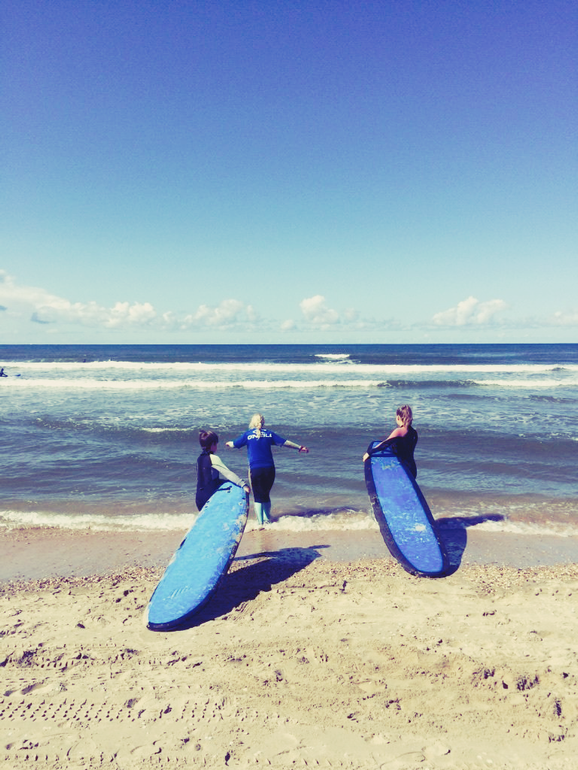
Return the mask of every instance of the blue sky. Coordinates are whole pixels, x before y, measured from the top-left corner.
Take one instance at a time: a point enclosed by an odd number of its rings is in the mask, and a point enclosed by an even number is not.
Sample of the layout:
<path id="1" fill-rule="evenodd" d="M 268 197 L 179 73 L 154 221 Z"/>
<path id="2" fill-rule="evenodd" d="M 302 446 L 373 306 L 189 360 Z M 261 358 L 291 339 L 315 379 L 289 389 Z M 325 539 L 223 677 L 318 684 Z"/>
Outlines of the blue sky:
<path id="1" fill-rule="evenodd" d="M 576 342 L 578 329 L 577 191 L 578 19 L 575 3 L 566 0 L 330 1 L 5 0 L 2 15 L 1 93 L 2 165 L 0 231 L 0 341 L 5 343 L 412 342 Z"/>

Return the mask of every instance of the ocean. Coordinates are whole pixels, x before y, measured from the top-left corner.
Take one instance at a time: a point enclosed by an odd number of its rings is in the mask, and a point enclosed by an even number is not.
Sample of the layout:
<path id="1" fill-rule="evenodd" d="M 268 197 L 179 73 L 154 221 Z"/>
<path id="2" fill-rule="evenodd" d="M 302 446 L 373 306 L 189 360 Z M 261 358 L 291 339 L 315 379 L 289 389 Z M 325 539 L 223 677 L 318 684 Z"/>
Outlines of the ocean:
<path id="1" fill-rule="evenodd" d="M 8 376 L 0 378 L 2 442 L 0 449 L 0 528 L 52 527 L 81 530 L 185 530 L 195 521 L 195 472 L 199 429 L 213 429 L 220 435 L 219 455 L 238 475 L 247 475 L 245 450 L 229 450 L 223 445 L 246 429 L 253 412 L 262 412 L 268 428 L 311 449 L 307 456 L 282 447 L 276 450 L 277 479 L 272 493 L 274 527 L 291 531 L 376 529 L 364 483 L 362 456 L 371 440 L 384 438 L 395 426 L 395 408 L 410 403 L 419 439 L 416 454 L 418 481 L 435 516 L 497 532 L 567 537 L 578 535 L 578 345 L 210 345 L 0 346 L 0 365 Z"/>

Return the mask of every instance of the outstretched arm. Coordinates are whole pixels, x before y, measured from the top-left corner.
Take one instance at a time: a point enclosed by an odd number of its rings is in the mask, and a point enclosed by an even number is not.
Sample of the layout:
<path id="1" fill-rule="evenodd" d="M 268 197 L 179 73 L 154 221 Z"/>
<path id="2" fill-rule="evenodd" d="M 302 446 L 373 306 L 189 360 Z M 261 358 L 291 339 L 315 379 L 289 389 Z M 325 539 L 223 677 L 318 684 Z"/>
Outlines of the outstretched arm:
<path id="1" fill-rule="evenodd" d="M 303 445 L 296 444 L 296 443 L 289 440 L 286 440 L 282 446 L 284 446 L 297 449 L 300 453 L 308 453 L 309 451 L 308 447 L 307 447 Z"/>
<path id="2" fill-rule="evenodd" d="M 222 462 L 218 456 L 212 454 L 210 455 L 212 467 L 220 473 L 225 478 L 240 487 L 244 488 L 246 492 L 250 491 L 248 483 L 239 477 Z"/>
<path id="3" fill-rule="evenodd" d="M 244 433 L 232 440 L 225 442 L 225 446 L 228 448 L 241 448 L 247 445 L 247 433 Z"/>

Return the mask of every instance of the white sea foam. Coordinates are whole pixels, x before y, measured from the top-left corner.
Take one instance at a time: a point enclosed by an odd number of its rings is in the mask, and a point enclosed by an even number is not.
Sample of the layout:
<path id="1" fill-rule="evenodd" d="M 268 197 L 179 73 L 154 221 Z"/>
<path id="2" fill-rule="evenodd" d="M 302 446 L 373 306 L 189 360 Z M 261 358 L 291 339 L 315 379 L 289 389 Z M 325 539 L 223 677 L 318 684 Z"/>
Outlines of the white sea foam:
<path id="1" fill-rule="evenodd" d="M 532 379 L 522 380 L 518 379 L 506 380 L 472 380 L 473 385 L 502 388 L 537 389 L 541 389 L 557 387 L 573 387 L 578 385 L 578 378 L 573 377 L 560 380 L 544 379 L 540 380 Z"/>
<path id="2" fill-rule="evenodd" d="M 195 522 L 198 517 L 196 512 L 184 514 L 166 513 L 109 516 L 104 514 L 65 514 L 37 511 L 27 512 L 7 510 L 0 513 L 0 529 L 52 528 L 73 531 L 116 532 L 186 532 Z M 376 531 L 378 526 L 373 516 L 363 511 L 341 509 L 333 513 L 308 515 L 282 514 L 269 526 L 275 530 L 295 533 L 333 531 L 352 532 Z M 498 521 L 489 520 L 476 524 L 476 529 L 492 533 L 510 533 L 525 536 L 537 536 L 578 537 L 578 527 L 567 521 L 522 522 L 505 518 Z M 247 524 L 247 531 L 259 530 L 259 525 L 251 514 Z M 452 518 L 452 526 L 459 526 L 459 519 Z"/>
<path id="3" fill-rule="evenodd" d="M 167 433 L 190 433 L 195 428 L 189 427 L 180 428 L 170 427 L 164 428 L 158 427 L 150 428 L 144 427 L 140 429 L 146 433 L 160 434 Z"/>
<path id="4" fill-rule="evenodd" d="M 556 364 L 457 364 L 453 365 L 439 364 L 360 364 L 352 362 L 344 353 L 343 358 L 336 358 L 337 354 L 328 354 L 323 361 L 308 364 L 301 363 L 241 362 L 214 363 L 170 362 L 157 363 L 110 361 L 91 362 L 83 364 L 75 362 L 3 362 L 5 368 L 19 371 L 40 372 L 58 371 L 65 372 L 77 371 L 83 373 L 101 371 L 167 373 L 216 371 L 221 372 L 268 372 L 275 373 L 296 372 L 303 373 L 332 370 L 342 362 L 344 371 L 353 369 L 361 373 L 389 373 L 399 375 L 405 372 L 410 373 L 490 373 L 506 374 L 558 372 L 578 372 L 578 364 L 570 364 L 562 366 Z"/>
<path id="5" fill-rule="evenodd" d="M 34 528 L 38 527 L 101 532 L 112 531 L 175 531 L 186 530 L 192 526 L 198 517 L 198 513 L 176 514 L 165 513 L 109 516 L 105 514 L 66 514 L 38 511 L 18 511 L 8 510 L 0 513 L 0 528 Z M 333 530 L 354 531 L 375 530 L 377 526 L 373 518 L 364 512 L 349 510 L 341 510 L 330 514 L 317 514 L 308 516 L 285 514 L 280 516 L 272 526 L 283 531 L 297 532 Z M 249 531 L 259 527 L 251 515 L 247 525 Z"/>
<path id="6" fill-rule="evenodd" d="M 130 516 L 113 516 L 94 514 L 62 514 L 53 512 L 33 511 L 18 511 L 8 510 L 0 512 L 0 528 L 8 529 L 15 528 L 50 528 L 101 532 L 114 531 L 177 531 L 190 528 L 196 519 L 197 514 L 172 514 L 166 513 L 146 514 Z"/>
<path id="7" fill-rule="evenodd" d="M 378 528 L 374 518 L 366 513 L 352 510 L 348 510 L 327 514 L 317 514 L 306 516 L 286 514 L 279 517 L 272 526 L 283 531 L 294 532 L 325 531 L 370 531 Z M 251 529 L 258 526 L 256 521 L 250 520 L 249 525 Z"/>
<path id="8" fill-rule="evenodd" d="M 115 391 L 178 390 L 228 390 L 233 389 L 256 390 L 293 389 L 343 388 L 374 388 L 384 386 L 383 381 L 377 380 L 257 380 L 236 380 L 232 381 L 206 380 L 164 380 L 150 379 L 136 380 L 58 379 L 45 379 L 19 380 L 17 387 L 25 389 L 43 388 L 55 390 L 90 390 Z"/>
<path id="9" fill-rule="evenodd" d="M 387 387 L 391 385 L 386 378 L 380 379 L 358 378 L 356 372 L 354 376 L 318 379 L 248 379 L 244 378 L 219 380 L 215 379 L 139 379 L 54 378 L 41 377 L 30 379 L 14 378 L 8 383 L 1 385 L 4 389 L 9 388 L 29 390 L 34 389 L 67 390 L 133 391 L 159 390 L 228 390 L 233 389 L 256 390 L 344 388 L 355 389 L 370 389 Z M 578 386 L 578 377 L 559 379 L 502 379 L 498 380 L 482 379 L 471 379 L 466 382 L 471 386 L 511 389 L 542 390 L 550 388 L 573 387 Z M 457 387 L 464 382 L 457 379 L 454 383 Z M 414 384 L 419 385 L 420 380 L 416 379 Z M 448 381 L 441 379 L 440 385 Z"/>
<path id="10" fill-rule="evenodd" d="M 509 533 L 528 536 L 528 535 L 541 537 L 546 536 L 573 537 L 578 537 L 578 528 L 567 523 L 547 521 L 538 523 L 534 522 L 527 522 L 515 521 L 505 519 L 500 521 L 486 521 L 477 525 L 476 528 L 487 532 L 498 533 Z"/>
<path id="11" fill-rule="evenodd" d="M 315 354 L 315 358 L 326 359 L 330 361 L 344 361 L 350 358 L 350 354 L 342 353 L 337 354 Z"/>

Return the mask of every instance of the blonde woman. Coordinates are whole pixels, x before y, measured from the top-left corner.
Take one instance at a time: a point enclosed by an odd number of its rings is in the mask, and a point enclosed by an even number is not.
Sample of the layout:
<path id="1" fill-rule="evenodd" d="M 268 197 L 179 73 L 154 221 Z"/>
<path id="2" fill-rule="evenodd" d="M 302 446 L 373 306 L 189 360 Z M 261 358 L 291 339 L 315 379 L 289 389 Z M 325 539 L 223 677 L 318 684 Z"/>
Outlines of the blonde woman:
<path id="1" fill-rule="evenodd" d="M 275 467 L 271 447 L 275 446 L 286 447 L 297 449 L 299 453 L 308 453 L 309 449 L 305 446 L 297 444 L 282 437 L 270 430 L 265 429 L 265 421 L 263 415 L 258 413 L 253 415 L 250 421 L 248 430 L 233 440 L 225 443 L 228 448 L 240 448 L 247 446 L 251 485 L 253 490 L 255 512 L 259 525 L 270 523 L 270 515 L 271 505 L 270 494 L 275 478 Z"/>
<path id="2" fill-rule="evenodd" d="M 396 454 L 415 479 L 417 475 L 417 469 L 414 457 L 414 452 L 418 439 L 417 431 L 412 426 L 413 417 L 410 405 L 403 405 L 397 409 L 396 416 L 396 422 L 398 427 L 391 432 L 389 436 L 373 448 L 370 452 L 366 452 L 363 457 L 364 462 L 369 458 L 371 454 L 380 450 L 387 444 L 393 444 Z"/>

